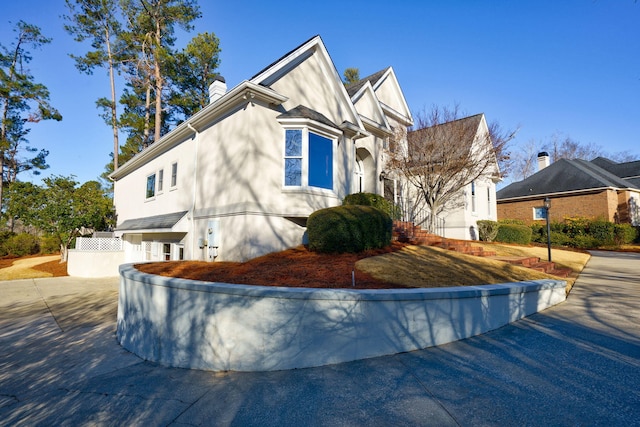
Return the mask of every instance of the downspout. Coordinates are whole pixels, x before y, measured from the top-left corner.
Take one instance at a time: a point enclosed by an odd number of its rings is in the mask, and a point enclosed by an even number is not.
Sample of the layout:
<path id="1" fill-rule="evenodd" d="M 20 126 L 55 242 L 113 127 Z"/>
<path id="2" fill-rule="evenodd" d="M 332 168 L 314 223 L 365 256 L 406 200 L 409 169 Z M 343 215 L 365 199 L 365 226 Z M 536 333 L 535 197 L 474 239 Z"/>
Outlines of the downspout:
<path id="1" fill-rule="evenodd" d="M 194 218 L 196 202 L 197 191 L 198 169 L 199 140 L 199 131 L 193 127 L 191 123 L 187 123 L 187 127 L 194 132 L 195 144 L 194 166 L 193 171 L 193 188 L 192 193 L 191 218 L 191 258 L 195 260 L 196 248 L 197 248 L 195 224 L 195 218 Z"/>

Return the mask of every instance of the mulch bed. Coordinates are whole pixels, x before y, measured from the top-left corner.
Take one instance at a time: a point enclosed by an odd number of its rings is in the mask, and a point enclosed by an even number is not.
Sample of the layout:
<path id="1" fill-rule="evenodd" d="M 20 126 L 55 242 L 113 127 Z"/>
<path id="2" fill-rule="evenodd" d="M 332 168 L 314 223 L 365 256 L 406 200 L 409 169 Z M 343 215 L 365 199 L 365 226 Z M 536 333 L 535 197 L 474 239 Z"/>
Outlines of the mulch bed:
<path id="1" fill-rule="evenodd" d="M 227 262 L 179 261 L 143 264 L 135 265 L 142 272 L 164 276 L 215 282 L 270 286 L 329 288 L 352 288 L 352 273 L 358 260 L 369 257 L 397 251 L 403 248 L 405 244 L 395 242 L 387 248 L 355 254 L 323 254 L 312 252 L 301 246 L 280 252 L 270 254 L 241 263 Z M 397 284 L 390 284 L 376 279 L 365 273 L 355 270 L 355 289 L 382 289 L 399 288 Z"/>

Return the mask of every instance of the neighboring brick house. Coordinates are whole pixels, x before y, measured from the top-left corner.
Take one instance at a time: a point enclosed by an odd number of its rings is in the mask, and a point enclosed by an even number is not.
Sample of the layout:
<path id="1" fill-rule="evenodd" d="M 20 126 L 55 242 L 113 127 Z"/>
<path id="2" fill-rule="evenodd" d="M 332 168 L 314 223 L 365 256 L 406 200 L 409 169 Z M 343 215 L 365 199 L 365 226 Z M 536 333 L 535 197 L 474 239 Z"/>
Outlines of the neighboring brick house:
<path id="1" fill-rule="evenodd" d="M 551 207 L 549 214 L 551 221 L 561 221 L 567 217 L 601 218 L 613 222 L 640 225 L 640 161 L 617 163 L 601 157 L 588 161 L 577 159 L 572 160 L 562 159 L 549 165 L 547 153 L 540 153 L 538 158 L 539 172 L 521 181 L 513 183 L 497 192 L 497 209 L 498 219 L 518 219 L 528 224 L 545 219 L 543 204 L 545 197 L 551 198 Z"/>

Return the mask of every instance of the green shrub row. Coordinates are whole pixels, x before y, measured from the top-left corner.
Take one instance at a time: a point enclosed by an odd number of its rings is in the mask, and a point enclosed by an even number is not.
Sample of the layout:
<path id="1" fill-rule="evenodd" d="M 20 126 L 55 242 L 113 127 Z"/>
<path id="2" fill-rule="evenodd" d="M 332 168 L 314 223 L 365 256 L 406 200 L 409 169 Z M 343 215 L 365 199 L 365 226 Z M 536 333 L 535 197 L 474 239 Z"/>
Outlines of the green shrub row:
<path id="1" fill-rule="evenodd" d="M 19 257 L 29 255 L 54 253 L 59 251 L 56 241 L 51 237 L 40 237 L 25 233 L 16 234 L 6 231 L 0 233 L 0 257 L 8 256 L 15 257 Z"/>
<path id="2" fill-rule="evenodd" d="M 370 249 L 381 248 L 391 244 L 392 221 L 388 214 L 372 206 L 350 205 L 336 207 L 319 210 L 310 215 L 307 222 L 309 249 L 313 251 L 327 253 L 355 253 Z"/>
<path id="3" fill-rule="evenodd" d="M 639 236 L 638 231 L 638 227 L 634 227 L 629 224 L 615 224 L 611 222 L 600 219 L 593 220 L 585 218 L 568 218 L 561 222 L 552 222 L 550 225 L 551 232 L 550 236 L 552 245 L 573 247 L 584 249 L 588 249 L 611 246 L 618 246 L 637 242 Z M 532 242 L 547 243 L 547 237 L 546 224 L 542 223 L 536 223 L 531 225 L 532 233 Z"/>
<path id="4" fill-rule="evenodd" d="M 531 228 L 524 225 L 501 223 L 498 228 L 497 234 L 495 238 L 495 242 L 513 243 L 527 245 L 531 243 L 532 233 Z"/>

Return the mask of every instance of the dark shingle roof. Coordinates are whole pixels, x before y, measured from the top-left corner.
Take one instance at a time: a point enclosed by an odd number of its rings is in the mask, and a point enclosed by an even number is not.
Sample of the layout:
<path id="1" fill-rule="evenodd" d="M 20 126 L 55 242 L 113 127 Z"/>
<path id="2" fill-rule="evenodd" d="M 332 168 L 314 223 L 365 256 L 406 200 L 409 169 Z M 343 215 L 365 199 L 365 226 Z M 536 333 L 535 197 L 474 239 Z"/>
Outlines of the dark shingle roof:
<path id="1" fill-rule="evenodd" d="M 278 119 L 289 118 L 304 118 L 312 120 L 326 125 L 334 128 L 339 129 L 339 126 L 332 121 L 321 113 L 302 105 L 298 105 L 298 106 L 286 112 L 281 114 L 277 117 Z"/>
<path id="2" fill-rule="evenodd" d="M 635 161 L 620 163 L 615 162 L 609 159 L 602 157 L 598 157 L 590 162 L 594 164 L 621 178 L 633 178 L 640 177 L 640 161 Z"/>
<path id="3" fill-rule="evenodd" d="M 610 187 L 617 188 L 638 188 L 630 182 L 626 181 L 591 162 L 577 159 L 572 160 L 560 159 L 537 173 L 521 181 L 513 183 L 497 192 L 497 200 L 548 194 L 585 190 Z"/>
<path id="4" fill-rule="evenodd" d="M 375 73 L 362 79 L 357 82 L 350 84 L 346 89 L 350 97 L 353 97 L 368 80 L 372 86 L 376 84 L 379 79 L 385 74 L 390 67 L 388 67 Z"/>
<path id="5" fill-rule="evenodd" d="M 188 211 L 183 211 L 174 213 L 127 220 L 115 228 L 118 230 L 135 230 L 158 229 L 171 229 Z"/>

